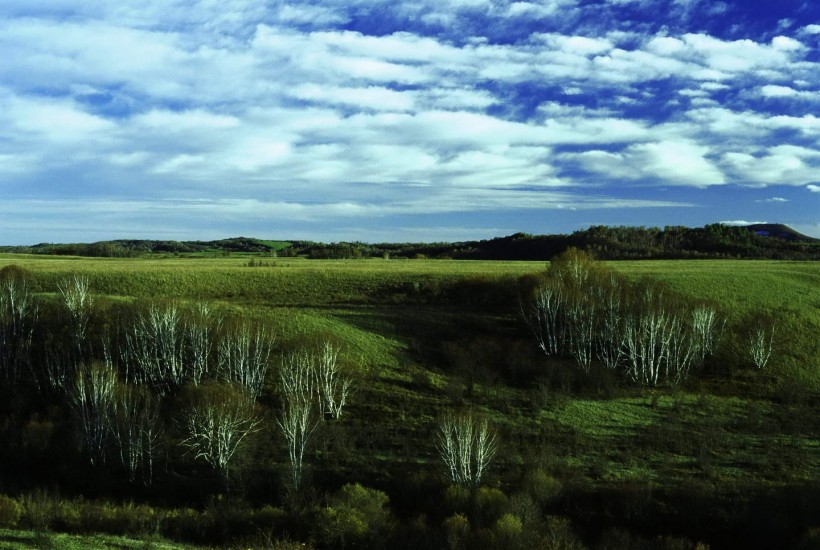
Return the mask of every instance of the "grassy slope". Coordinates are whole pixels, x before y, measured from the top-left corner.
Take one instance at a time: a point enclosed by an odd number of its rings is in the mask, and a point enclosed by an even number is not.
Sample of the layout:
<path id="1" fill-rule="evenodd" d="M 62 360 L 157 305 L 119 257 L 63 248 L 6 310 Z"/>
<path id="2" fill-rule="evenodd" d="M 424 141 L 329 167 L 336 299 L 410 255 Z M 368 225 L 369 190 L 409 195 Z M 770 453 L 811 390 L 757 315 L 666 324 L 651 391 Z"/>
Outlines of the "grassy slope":
<path id="1" fill-rule="evenodd" d="M 6 529 L 0 529 L 0 546 L 5 550 L 38 550 L 49 549 L 72 550 L 101 550 L 105 549 L 128 550 L 181 550 L 197 548 L 193 546 L 173 543 L 165 541 L 140 540 L 123 537 L 104 535 L 96 535 L 92 536 L 49 533 L 39 533 L 31 531 L 22 531 Z"/>
<path id="2" fill-rule="evenodd" d="M 779 333 L 778 351 L 767 374 L 747 370 L 671 392 L 624 390 L 613 396 L 543 396 L 537 385 L 479 385 L 470 400 L 437 352 L 441 342 L 514 330 L 518 326 L 513 303 L 508 314 L 487 314 L 479 307 L 463 309 L 426 299 L 445 283 L 467 278 L 518 276 L 543 269 L 544 263 L 373 260 L 359 261 L 276 260 L 276 267 L 248 268 L 241 259 L 192 259 L 140 260 L 46 258 L 0 256 L 0 267 L 13 262 L 34 272 L 37 292 L 55 293 L 57 282 L 70 273 L 87 273 L 96 292 L 115 298 L 167 298 L 216 301 L 233 310 L 269 320 L 284 341 L 321 333 L 342 341 L 346 360 L 361 371 L 360 389 L 340 426 L 360 438 L 341 443 L 332 457 L 319 451 L 313 459 L 317 469 L 332 469 L 349 478 L 382 484 L 436 468 L 432 437 L 437 410 L 469 400 L 494 418 L 506 441 L 493 483 L 515 483 L 522 471 L 540 463 L 571 484 L 592 489 L 627 483 L 642 483 L 672 491 L 695 484 L 708 494 L 818 483 L 820 468 L 820 423 L 804 402 L 782 399 L 790 385 L 806 390 L 815 401 L 820 389 L 820 351 L 815 335 L 820 334 L 820 264 L 758 261 L 684 261 L 614 262 L 612 267 L 630 277 L 655 276 L 687 295 L 714 300 L 734 314 L 730 323 L 739 324 L 749 312 L 759 309 L 783 311 L 786 326 Z"/>

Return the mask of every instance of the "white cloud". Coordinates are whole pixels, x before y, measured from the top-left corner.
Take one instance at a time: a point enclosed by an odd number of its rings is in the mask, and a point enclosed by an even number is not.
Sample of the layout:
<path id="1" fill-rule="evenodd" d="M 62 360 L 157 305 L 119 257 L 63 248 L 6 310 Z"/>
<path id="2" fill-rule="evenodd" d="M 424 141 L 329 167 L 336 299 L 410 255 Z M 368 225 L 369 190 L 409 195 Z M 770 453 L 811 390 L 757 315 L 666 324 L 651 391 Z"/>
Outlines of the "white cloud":
<path id="1" fill-rule="evenodd" d="M 770 148 L 762 155 L 755 155 L 748 153 L 729 152 L 724 154 L 722 160 L 727 169 L 735 174 L 740 181 L 745 183 L 760 184 L 802 185 L 816 180 L 818 167 L 820 167 L 820 151 L 806 148 L 787 145 L 781 145 Z"/>
<path id="2" fill-rule="evenodd" d="M 546 0 L 535 3 L 533 2 L 511 2 L 508 7 L 506 17 L 526 17 L 532 19 L 540 19 L 560 15 L 561 10 L 575 5 L 576 0 Z"/>
<path id="3" fill-rule="evenodd" d="M 735 220 L 728 221 L 722 221 L 718 223 L 729 226 L 746 226 L 750 225 L 765 224 L 769 222 L 765 221 L 757 221 Z"/>
<path id="4" fill-rule="evenodd" d="M 811 184 L 806 186 L 807 189 L 812 192 L 820 192 L 820 185 L 817 185 Z"/>
<path id="5" fill-rule="evenodd" d="M 590 56 L 607 52 L 613 48 L 613 43 L 605 38 L 593 38 L 582 36 L 569 36 L 557 34 L 539 34 L 532 37 L 542 41 L 551 47 L 566 53 L 584 56 Z"/>
<path id="6" fill-rule="evenodd" d="M 289 92 L 295 98 L 330 104 L 351 106 L 363 110 L 386 111 L 412 111 L 415 105 L 414 93 L 397 91 L 381 86 L 355 87 L 331 87 L 312 84 L 305 84 L 296 87 Z"/>
<path id="7" fill-rule="evenodd" d="M 770 98 L 789 98 L 802 99 L 812 101 L 820 100 L 820 91 L 815 91 L 797 90 L 788 86 L 768 84 L 760 87 L 760 93 L 763 97 Z"/>
<path id="8" fill-rule="evenodd" d="M 682 37 L 689 53 L 697 56 L 713 69 L 730 74 L 765 68 L 778 68 L 789 63 L 791 54 L 795 52 L 794 43 L 781 40 L 768 46 L 746 39 L 734 41 L 725 41 L 703 34 L 687 34 Z"/>
<path id="9" fill-rule="evenodd" d="M 330 7 L 325 6 L 298 4 L 300 5 L 284 4 L 278 9 L 277 18 L 280 23 L 287 23 L 300 25 L 323 26 L 345 23 L 349 21 L 349 17 Z"/>
<path id="10" fill-rule="evenodd" d="M 62 143 L 71 142 L 75 143 L 93 139 L 97 135 L 114 129 L 116 125 L 109 120 L 86 112 L 72 100 L 10 96 L 0 97 L 0 118 L 5 126 L 17 131 L 16 137 L 29 136 L 34 139 L 42 139 L 46 141 Z"/>
<path id="11" fill-rule="evenodd" d="M 703 187 L 726 183 L 726 178 L 716 164 L 708 158 L 709 152 L 708 148 L 689 141 L 664 141 L 632 145 L 617 153 L 595 150 L 567 156 L 589 172 L 598 173 L 606 177 L 615 177 L 620 179 L 655 181 L 671 185 L 685 185 Z"/>
<path id="12" fill-rule="evenodd" d="M 698 186 L 706 186 L 725 183 L 725 178 L 719 169 L 706 156 L 709 152 L 708 148 L 694 143 L 682 141 L 666 141 L 662 142 L 631 146 L 630 153 L 642 167 L 642 171 L 647 175 L 655 174 L 665 182 Z"/>
<path id="13" fill-rule="evenodd" d="M 804 49 L 805 47 L 801 42 L 792 38 L 784 36 L 777 36 L 772 39 L 771 44 L 773 48 L 777 50 L 788 51 L 796 51 Z"/>

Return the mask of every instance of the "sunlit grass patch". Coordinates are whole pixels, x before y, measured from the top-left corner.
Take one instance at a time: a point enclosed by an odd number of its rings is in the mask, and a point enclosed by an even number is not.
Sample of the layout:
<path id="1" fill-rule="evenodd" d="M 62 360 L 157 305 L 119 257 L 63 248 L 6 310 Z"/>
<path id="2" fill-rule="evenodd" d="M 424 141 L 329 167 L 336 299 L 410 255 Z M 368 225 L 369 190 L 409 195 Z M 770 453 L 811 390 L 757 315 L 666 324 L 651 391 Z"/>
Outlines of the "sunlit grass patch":
<path id="1" fill-rule="evenodd" d="M 107 550 L 186 550 L 200 548 L 193 546 L 150 539 L 134 539 L 125 537 L 108 535 L 72 535 L 59 533 L 41 532 L 19 530 L 0 529 L 0 546 L 7 550 Z"/>

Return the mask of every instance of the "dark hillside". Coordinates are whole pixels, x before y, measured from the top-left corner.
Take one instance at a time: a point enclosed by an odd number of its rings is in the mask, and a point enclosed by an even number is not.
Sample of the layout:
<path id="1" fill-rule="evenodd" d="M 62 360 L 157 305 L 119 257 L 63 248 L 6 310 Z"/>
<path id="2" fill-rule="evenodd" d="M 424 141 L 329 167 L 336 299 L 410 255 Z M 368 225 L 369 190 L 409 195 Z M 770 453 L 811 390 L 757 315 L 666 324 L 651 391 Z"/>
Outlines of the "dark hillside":
<path id="1" fill-rule="evenodd" d="M 767 237 L 772 237 L 788 241 L 812 243 L 820 243 L 820 239 L 816 239 L 802 234 L 783 224 L 752 224 L 744 228 L 751 231 L 757 235 Z"/>

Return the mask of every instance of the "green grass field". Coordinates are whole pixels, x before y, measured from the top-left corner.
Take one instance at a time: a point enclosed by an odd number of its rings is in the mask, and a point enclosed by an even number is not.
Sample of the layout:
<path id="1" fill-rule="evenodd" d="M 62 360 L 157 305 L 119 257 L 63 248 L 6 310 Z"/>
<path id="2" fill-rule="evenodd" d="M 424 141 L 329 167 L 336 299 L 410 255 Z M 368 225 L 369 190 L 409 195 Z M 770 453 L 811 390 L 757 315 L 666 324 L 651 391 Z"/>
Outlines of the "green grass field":
<path id="1" fill-rule="evenodd" d="M 267 322 L 281 343 L 330 337 L 341 345 L 345 362 L 357 373 L 357 391 L 337 433 L 334 449 L 316 448 L 310 457 L 317 476 L 328 470 L 345 479 L 395 490 L 400 480 L 439 472 L 433 437 L 437 415 L 444 409 L 468 405 L 489 415 L 503 436 L 504 447 L 488 483 L 510 490 L 532 469 L 545 468 L 578 495 L 639 485 L 671 499 L 680 492 L 696 493 L 720 507 L 742 496 L 747 507 L 758 498 L 779 502 L 781 491 L 820 484 L 820 421 L 816 414 L 820 385 L 820 263 L 763 261 L 655 261 L 613 262 L 607 265 L 631 279 L 649 277 L 663 281 L 681 295 L 717 303 L 728 315 L 724 352 L 717 354 L 708 371 L 678 389 L 641 390 L 619 382 L 593 383 L 578 391 L 556 378 L 568 367 L 540 357 L 525 335 L 514 293 L 504 294 L 519 277 L 545 270 L 547 263 L 426 260 L 345 260 L 266 259 L 268 266 L 248 267 L 246 258 L 93 259 L 0 255 L 0 267 L 13 264 L 31 271 L 33 290 L 46 299 L 56 296 L 58 283 L 72 273 L 88 276 L 92 290 L 106 301 L 150 300 L 209 301 L 233 313 Z M 774 355 L 765 372 L 756 372 L 736 356 L 741 351 L 743 324 L 760 312 L 775 316 L 779 322 Z M 475 369 L 470 386 L 454 361 L 452 349 L 457 349 Z M 503 345 L 517 343 L 516 354 L 504 357 Z M 480 299 L 470 299 L 476 288 Z"/>
<path id="2" fill-rule="evenodd" d="M 147 550 L 183 550 L 197 548 L 192 546 L 173 543 L 168 541 L 145 540 L 133 539 L 125 537 L 102 535 L 89 536 L 14 530 L 0 529 L 0 546 L 5 550 Z"/>

